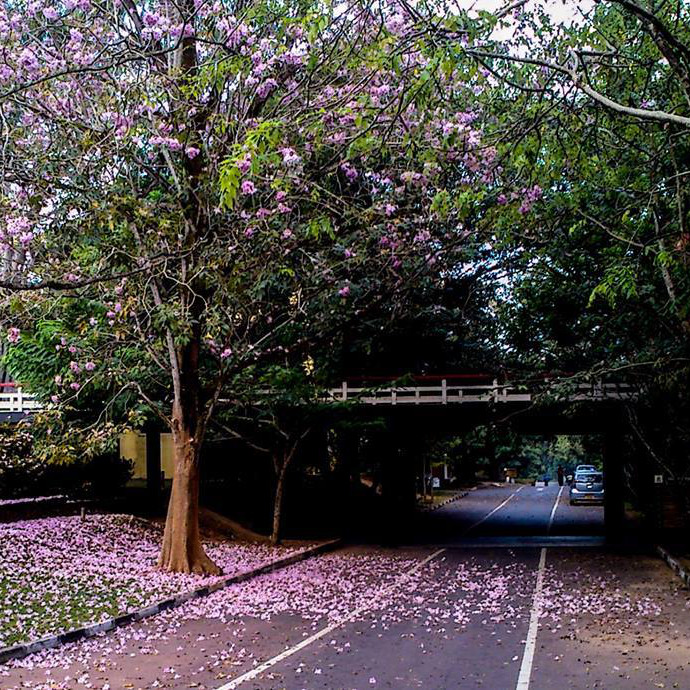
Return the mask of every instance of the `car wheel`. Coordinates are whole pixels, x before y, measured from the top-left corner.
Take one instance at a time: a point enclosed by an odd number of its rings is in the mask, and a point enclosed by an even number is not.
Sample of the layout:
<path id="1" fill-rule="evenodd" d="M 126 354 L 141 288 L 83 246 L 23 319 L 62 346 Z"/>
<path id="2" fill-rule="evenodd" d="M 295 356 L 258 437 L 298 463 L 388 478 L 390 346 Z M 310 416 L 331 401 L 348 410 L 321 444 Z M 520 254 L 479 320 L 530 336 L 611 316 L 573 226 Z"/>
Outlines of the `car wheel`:
<path id="1" fill-rule="evenodd" d="M 571 506 L 577 505 L 576 504 L 576 502 L 574 500 L 570 500 L 569 502 Z"/>

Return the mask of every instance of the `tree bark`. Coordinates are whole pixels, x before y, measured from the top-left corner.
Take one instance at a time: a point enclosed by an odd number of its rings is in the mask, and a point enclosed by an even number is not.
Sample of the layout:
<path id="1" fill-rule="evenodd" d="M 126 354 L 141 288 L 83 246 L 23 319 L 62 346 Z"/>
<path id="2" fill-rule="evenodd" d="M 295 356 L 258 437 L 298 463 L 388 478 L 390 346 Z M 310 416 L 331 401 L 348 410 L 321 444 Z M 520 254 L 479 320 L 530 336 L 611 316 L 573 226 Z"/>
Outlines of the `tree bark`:
<path id="1" fill-rule="evenodd" d="M 284 459 L 282 466 L 277 476 L 277 482 L 274 500 L 273 515 L 273 521 L 271 539 L 272 544 L 276 545 L 280 543 L 281 539 L 282 508 L 283 500 L 285 479 L 287 475 L 288 461 Z"/>
<path id="2" fill-rule="evenodd" d="M 173 430 L 174 455 L 175 463 L 172 489 L 168 509 L 162 548 L 158 564 L 162 569 L 176 572 L 219 575 L 223 571 L 206 555 L 201 542 L 199 527 L 199 449 L 192 434 L 187 429 Z"/>

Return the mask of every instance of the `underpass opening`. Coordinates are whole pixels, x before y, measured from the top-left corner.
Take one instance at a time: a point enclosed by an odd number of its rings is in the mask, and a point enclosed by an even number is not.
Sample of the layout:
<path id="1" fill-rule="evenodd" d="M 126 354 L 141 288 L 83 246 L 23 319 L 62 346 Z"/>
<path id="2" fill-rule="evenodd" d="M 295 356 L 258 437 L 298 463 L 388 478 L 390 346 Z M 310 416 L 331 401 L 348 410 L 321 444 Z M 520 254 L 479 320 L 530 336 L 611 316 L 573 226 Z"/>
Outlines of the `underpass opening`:
<path id="1" fill-rule="evenodd" d="M 505 539 L 514 541 L 550 538 L 580 539 L 603 538 L 607 533 L 607 519 L 613 521 L 617 515 L 606 498 L 609 484 L 610 452 L 605 434 L 520 434 L 506 427 L 484 426 L 460 435 L 437 437 L 427 445 L 416 475 L 417 499 L 429 511 L 421 521 L 423 526 L 418 536 L 442 543 Z M 620 496 L 614 490 L 614 500 Z"/>

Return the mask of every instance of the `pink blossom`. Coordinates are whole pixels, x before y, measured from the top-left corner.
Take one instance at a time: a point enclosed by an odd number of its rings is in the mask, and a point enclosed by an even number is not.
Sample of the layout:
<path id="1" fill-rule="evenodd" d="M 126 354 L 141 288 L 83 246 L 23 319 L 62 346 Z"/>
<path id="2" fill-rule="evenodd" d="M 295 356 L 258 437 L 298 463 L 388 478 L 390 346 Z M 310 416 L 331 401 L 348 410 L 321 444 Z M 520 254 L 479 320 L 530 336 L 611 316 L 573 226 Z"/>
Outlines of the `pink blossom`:
<path id="1" fill-rule="evenodd" d="M 341 170 L 343 171 L 349 182 L 353 182 L 359 175 L 359 174 L 355 167 L 349 162 L 345 160 L 340 166 Z"/>
<path id="2" fill-rule="evenodd" d="M 350 294 L 350 285 L 346 285 L 339 289 L 338 294 L 342 297 L 348 297 Z"/>
<path id="3" fill-rule="evenodd" d="M 90 372 L 91 371 L 95 370 L 96 366 L 96 364 L 94 362 L 90 361 L 85 364 L 85 370 Z"/>
<path id="4" fill-rule="evenodd" d="M 249 180 L 242 181 L 241 189 L 242 193 L 246 195 L 251 195 L 256 192 L 256 188 L 254 183 Z"/>
<path id="5" fill-rule="evenodd" d="M 21 332 L 19 328 L 13 327 L 8 329 L 7 338 L 8 342 L 12 343 L 16 343 L 19 341 Z"/>
<path id="6" fill-rule="evenodd" d="M 301 161 L 301 157 L 297 154 L 295 150 L 289 147 L 286 147 L 279 150 L 283 157 L 283 164 L 289 167 L 298 165 Z"/>
<path id="7" fill-rule="evenodd" d="M 258 87 L 257 92 L 258 96 L 262 99 L 267 98 L 274 89 L 277 88 L 278 84 L 276 80 L 272 78 L 266 80 Z"/>

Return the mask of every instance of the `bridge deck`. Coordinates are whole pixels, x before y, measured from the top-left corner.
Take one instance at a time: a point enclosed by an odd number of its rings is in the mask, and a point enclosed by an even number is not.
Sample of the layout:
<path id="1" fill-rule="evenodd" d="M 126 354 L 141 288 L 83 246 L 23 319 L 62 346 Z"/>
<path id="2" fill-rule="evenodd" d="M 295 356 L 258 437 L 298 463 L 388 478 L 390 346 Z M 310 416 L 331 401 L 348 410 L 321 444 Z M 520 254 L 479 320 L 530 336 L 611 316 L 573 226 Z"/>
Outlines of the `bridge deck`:
<path id="1" fill-rule="evenodd" d="M 480 385 L 449 385 L 447 379 L 439 381 L 413 386 L 385 386 L 373 387 L 353 386 L 344 381 L 340 387 L 331 389 L 325 392 L 323 400 L 334 402 L 348 402 L 365 405 L 436 405 L 522 403 L 530 403 L 548 391 L 548 387 L 544 385 L 534 389 L 509 383 L 503 384 L 496 382 Z M 576 385 L 560 399 L 570 402 L 587 401 L 619 401 L 636 399 L 639 390 L 627 384 L 596 382 L 598 383 Z M 25 414 L 42 409 L 42 404 L 33 396 L 17 388 L 0 390 L 0 414 Z"/>

